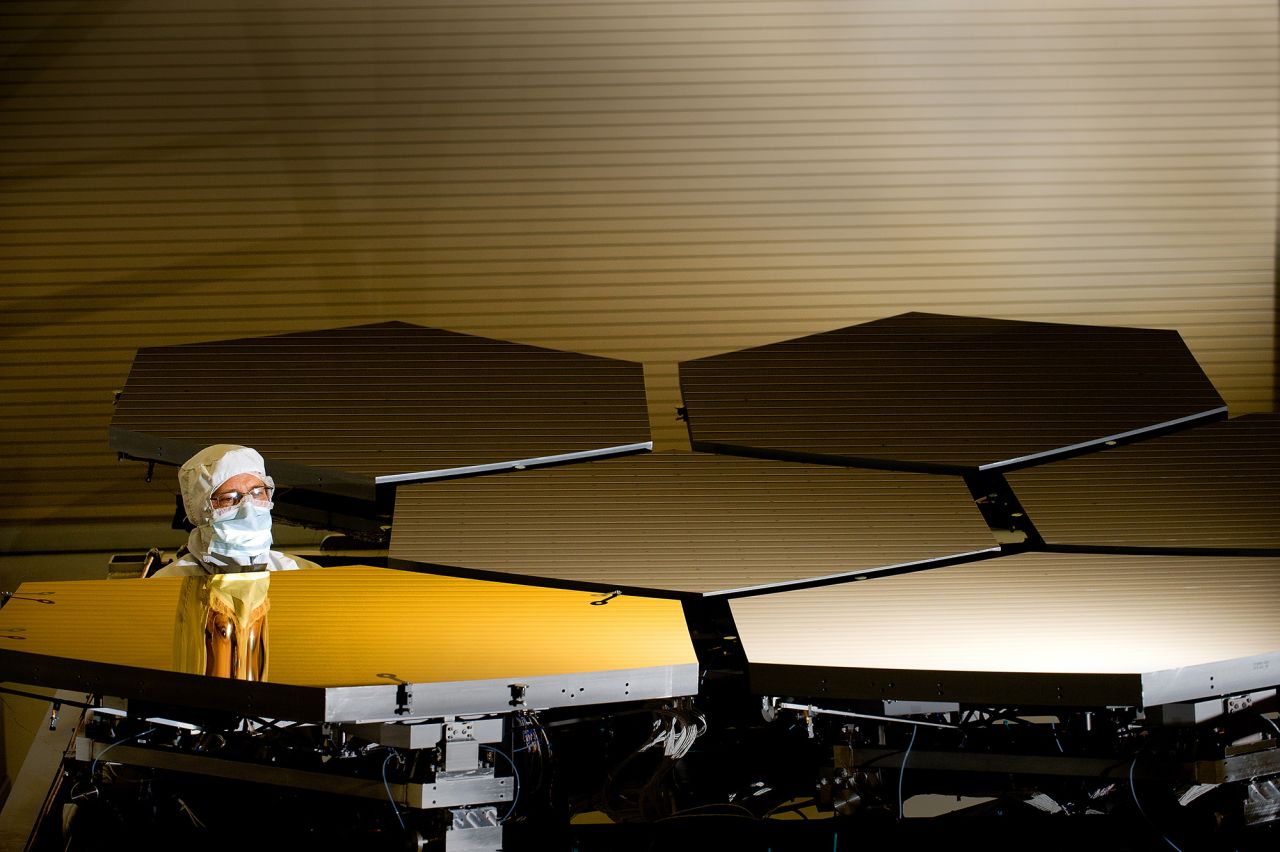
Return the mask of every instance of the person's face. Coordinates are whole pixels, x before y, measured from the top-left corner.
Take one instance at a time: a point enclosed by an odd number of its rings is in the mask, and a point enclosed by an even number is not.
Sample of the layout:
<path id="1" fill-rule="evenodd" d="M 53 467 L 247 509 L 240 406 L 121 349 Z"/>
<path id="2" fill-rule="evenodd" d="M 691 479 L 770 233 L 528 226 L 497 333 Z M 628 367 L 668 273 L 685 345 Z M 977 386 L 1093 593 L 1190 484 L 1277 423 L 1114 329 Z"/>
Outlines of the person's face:
<path id="1" fill-rule="evenodd" d="M 247 497 L 258 502 L 268 502 L 271 497 L 270 490 L 261 478 L 251 473 L 244 473 L 231 477 L 224 482 L 211 494 L 210 503 L 213 509 L 224 509 L 234 506 Z"/>

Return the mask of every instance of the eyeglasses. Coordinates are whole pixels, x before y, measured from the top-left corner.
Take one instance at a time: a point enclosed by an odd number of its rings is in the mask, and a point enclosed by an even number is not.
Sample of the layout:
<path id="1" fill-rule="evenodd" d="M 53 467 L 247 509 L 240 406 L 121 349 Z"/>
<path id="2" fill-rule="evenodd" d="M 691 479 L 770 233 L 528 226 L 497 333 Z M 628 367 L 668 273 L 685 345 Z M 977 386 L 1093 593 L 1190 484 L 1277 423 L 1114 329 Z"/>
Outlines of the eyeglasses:
<path id="1" fill-rule="evenodd" d="M 257 502 L 267 502 L 271 500 L 274 489 L 269 486 L 264 485 L 255 487 L 243 492 L 234 490 L 213 495 L 209 498 L 212 509 L 225 509 L 239 505 L 247 498 Z"/>

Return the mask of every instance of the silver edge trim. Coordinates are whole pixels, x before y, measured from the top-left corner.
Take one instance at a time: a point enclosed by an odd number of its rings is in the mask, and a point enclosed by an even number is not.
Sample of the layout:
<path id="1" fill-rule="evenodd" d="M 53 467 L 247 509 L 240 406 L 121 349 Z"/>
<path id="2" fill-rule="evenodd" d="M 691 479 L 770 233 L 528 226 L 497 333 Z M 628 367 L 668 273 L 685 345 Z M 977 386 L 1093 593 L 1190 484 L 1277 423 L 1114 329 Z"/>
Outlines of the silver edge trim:
<path id="1" fill-rule="evenodd" d="M 1148 707 L 1177 702 L 1226 697 L 1233 694 L 1280 686 L 1280 649 L 1262 654 L 1145 673 L 1141 676 L 1143 705 Z"/>
<path id="2" fill-rule="evenodd" d="M 653 441 L 636 443 L 554 455 L 435 470 L 379 476 L 374 479 L 376 484 L 387 484 L 420 481 L 471 474 L 539 466 L 556 463 L 644 451 L 652 451 Z"/>
<path id="3" fill-rule="evenodd" d="M 1031 461 L 1055 457 L 1072 451 L 1104 444 L 1109 441 L 1116 441 L 1145 434 L 1152 431 L 1174 426 L 1206 420 L 1229 411 L 1226 405 L 1180 418 L 1082 442 L 1045 451 L 978 466 L 978 471 L 996 470 L 1006 467 Z"/>
<path id="4" fill-rule="evenodd" d="M 324 721 L 353 723 L 411 721 L 458 716 L 508 713 L 515 709 L 547 709 L 581 705 L 593 705 L 697 695 L 699 686 L 698 663 L 692 662 L 648 668 L 453 682 L 409 684 L 410 700 L 407 712 L 397 713 L 397 685 L 325 688 Z M 524 700 L 519 706 L 512 703 L 512 684 L 524 685 Z"/>
<path id="5" fill-rule="evenodd" d="M 1003 554 L 1001 546 L 997 544 L 993 547 L 970 551 L 964 551 L 911 561 L 865 568 L 826 575 L 822 575 L 740 588 L 699 593 L 706 597 L 718 597 L 743 594 L 748 592 L 772 590 L 780 593 L 793 590 L 797 591 L 804 590 L 792 588 L 801 584 L 816 583 L 828 584 L 834 581 L 896 569 L 931 565 L 936 562 L 990 553 L 995 554 Z"/>

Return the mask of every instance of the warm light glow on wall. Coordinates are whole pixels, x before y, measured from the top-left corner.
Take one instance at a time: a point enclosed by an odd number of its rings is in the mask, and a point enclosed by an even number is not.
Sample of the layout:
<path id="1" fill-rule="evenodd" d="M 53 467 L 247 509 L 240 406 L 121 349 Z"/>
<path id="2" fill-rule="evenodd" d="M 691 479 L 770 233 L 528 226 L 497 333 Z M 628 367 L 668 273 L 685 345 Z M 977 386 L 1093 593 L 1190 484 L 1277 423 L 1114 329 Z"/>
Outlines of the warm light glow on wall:
<path id="1" fill-rule="evenodd" d="M 6 180 L 0 260 L 3 466 L 18 486 L 0 514 L 13 525 L 168 518 L 169 496 L 104 450 L 111 403 L 136 347 L 302 330 L 393 319 L 646 362 L 658 447 L 680 447 L 676 361 L 917 310 L 1031 320 L 1178 328 L 1236 414 L 1273 406 L 1278 13 L 1272 0 L 1155 0 L 1138 4 L 899 1 L 652 3 L 628 0 L 573 5 L 520 2 L 323 3 L 277 0 L 193 11 L 150 0 L 50 13 L 39 3 L 7 2 L 4 12 L 6 119 L 0 131 L 0 176 Z"/>

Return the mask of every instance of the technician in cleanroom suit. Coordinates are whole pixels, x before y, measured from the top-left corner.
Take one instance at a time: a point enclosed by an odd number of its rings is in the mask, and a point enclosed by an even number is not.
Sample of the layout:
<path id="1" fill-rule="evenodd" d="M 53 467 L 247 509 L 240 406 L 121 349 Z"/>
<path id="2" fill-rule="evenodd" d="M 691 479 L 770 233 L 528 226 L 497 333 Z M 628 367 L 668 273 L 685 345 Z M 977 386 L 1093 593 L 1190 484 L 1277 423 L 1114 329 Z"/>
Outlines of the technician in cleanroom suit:
<path id="1" fill-rule="evenodd" d="M 219 444 L 205 448 L 182 465 L 177 476 L 187 517 L 195 527 L 177 558 L 151 576 L 192 576 L 315 568 L 316 564 L 271 549 L 271 513 L 274 482 L 265 472 L 265 461 L 256 450 L 236 445 Z"/>
<path id="2" fill-rule="evenodd" d="M 179 482 L 187 517 L 195 527 L 179 557 L 152 576 L 182 576 L 173 633 L 173 665 L 175 671 L 251 681 L 267 680 L 269 664 L 270 572 L 317 566 L 307 561 L 271 550 L 271 512 L 274 481 L 266 475 L 264 461 L 257 451 L 237 445 L 212 445 L 193 456 L 179 469 Z"/>

